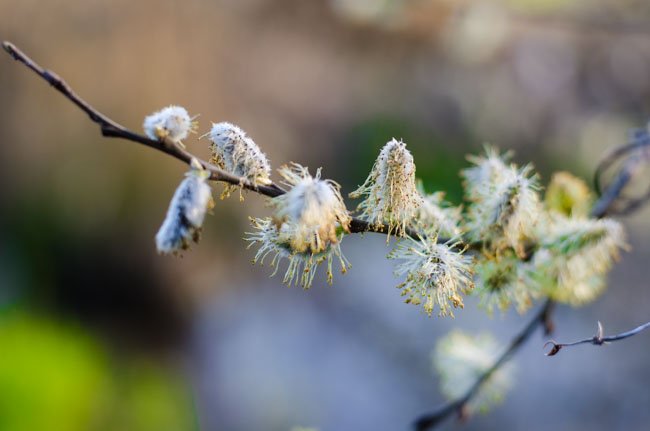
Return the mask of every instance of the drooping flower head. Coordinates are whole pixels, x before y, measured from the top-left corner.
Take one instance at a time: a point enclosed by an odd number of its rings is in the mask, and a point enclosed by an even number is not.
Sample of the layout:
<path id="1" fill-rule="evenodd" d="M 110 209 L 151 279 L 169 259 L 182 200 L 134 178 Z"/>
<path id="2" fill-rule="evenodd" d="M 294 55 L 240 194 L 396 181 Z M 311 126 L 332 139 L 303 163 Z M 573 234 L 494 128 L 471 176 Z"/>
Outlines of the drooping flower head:
<path id="1" fill-rule="evenodd" d="M 291 188 L 288 192 L 272 199 L 271 204 L 275 210 L 273 220 L 278 227 L 288 224 L 292 233 L 289 243 L 292 249 L 297 252 L 303 252 L 320 253 L 326 250 L 330 244 L 338 242 L 339 231 L 347 231 L 351 219 L 340 194 L 340 186 L 332 180 L 320 180 L 321 172 L 319 168 L 313 178 L 309 173 L 308 169 L 294 162 L 291 166 L 284 166 L 278 171 L 284 180 L 284 184 Z"/>
<path id="2" fill-rule="evenodd" d="M 404 142 L 392 138 L 382 149 L 366 181 L 356 190 L 349 195 L 353 198 L 365 197 L 356 210 L 361 211 L 361 217 L 378 227 L 388 226 L 389 236 L 392 231 L 400 236 L 404 235 L 407 223 L 414 219 L 417 210 L 422 203 L 422 199 L 416 188 L 415 177 L 415 165 L 411 153 L 407 150 Z"/>
<path id="3" fill-rule="evenodd" d="M 246 135 L 242 129 L 228 122 L 214 123 L 208 135 L 212 143 L 210 147 L 211 153 L 210 162 L 218 166 L 225 171 L 248 180 L 255 185 L 267 185 L 271 183 L 270 176 L 271 168 L 266 156 L 252 139 Z M 224 192 L 224 196 L 228 195 L 236 186 L 229 185 Z"/>
<path id="4" fill-rule="evenodd" d="M 278 272 L 280 264 L 284 259 L 288 259 L 288 267 L 282 281 L 289 286 L 294 285 L 301 285 L 305 290 L 311 287 L 316 271 L 320 264 L 326 263 L 327 281 L 331 284 L 333 278 L 332 263 L 335 256 L 340 264 L 341 270 L 344 274 L 351 265 L 342 254 L 340 248 L 340 238 L 335 242 L 330 242 L 325 250 L 317 253 L 307 251 L 299 252 L 292 248 L 292 243 L 296 233 L 294 224 L 284 222 L 280 227 L 269 218 L 262 219 L 250 218 L 255 231 L 248 233 L 246 240 L 250 243 L 249 247 L 255 244 L 259 244 L 259 248 L 252 262 L 264 264 L 264 260 L 270 255 L 271 259 L 270 264 L 274 269 L 272 277 Z"/>
<path id="5" fill-rule="evenodd" d="M 472 289 L 473 285 L 470 266 L 472 259 L 455 250 L 457 243 L 438 244 L 435 237 L 416 239 L 409 238 L 402 240 L 390 254 L 388 258 L 403 260 L 395 269 L 395 274 L 399 276 L 406 274 L 406 278 L 404 282 L 397 286 L 401 291 L 402 296 L 407 296 L 405 302 L 417 305 L 422 304 L 425 312 L 430 316 L 437 305 L 440 316 L 453 315 L 451 308 L 464 307 L 460 292 L 467 293 Z"/>
<path id="6" fill-rule="evenodd" d="M 175 142 L 179 143 L 186 138 L 190 132 L 194 132 L 196 128 L 196 124 L 189 115 L 186 109 L 182 107 L 171 105 L 146 117 L 143 124 L 143 128 L 146 134 L 150 139 L 157 140 L 167 138 Z"/>
<path id="7" fill-rule="evenodd" d="M 158 252 L 162 254 L 175 254 L 188 248 L 192 241 L 198 242 L 201 229 L 205 215 L 212 202 L 211 190 L 207 182 L 210 173 L 203 169 L 196 159 L 192 159 L 192 168 L 176 190 L 169 206 L 166 217 L 155 238 Z"/>
<path id="8" fill-rule="evenodd" d="M 552 177 L 545 194 L 545 204 L 548 209 L 569 217 L 584 218 L 588 217 L 592 203 L 593 197 L 586 183 L 581 179 L 567 172 L 556 172 Z"/>
<path id="9" fill-rule="evenodd" d="M 440 377 L 442 393 L 451 401 L 460 398 L 474 385 L 478 378 L 488 370 L 496 361 L 500 352 L 498 344 L 490 334 L 484 333 L 473 336 L 456 330 L 439 340 L 432 355 L 433 365 Z M 506 392 L 512 385 L 512 365 L 508 363 L 494 371 L 481 386 L 478 391 L 468 402 L 467 407 L 471 413 L 478 411 L 484 413 L 491 407 L 501 402 Z"/>
<path id="10" fill-rule="evenodd" d="M 480 157 L 472 159 L 476 166 L 463 171 L 467 195 L 472 204 L 468 207 L 467 226 L 469 236 L 471 240 L 484 242 L 490 251 L 497 253 L 508 247 L 513 248 L 520 256 L 525 255 L 525 242 L 534 235 L 535 226 L 542 209 L 538 194 L 537 176 L 533 174 L 530 165 L 520 169 L 513 165 L 506 166 L 493 150 L 488 149 L 486 157 Z"/>

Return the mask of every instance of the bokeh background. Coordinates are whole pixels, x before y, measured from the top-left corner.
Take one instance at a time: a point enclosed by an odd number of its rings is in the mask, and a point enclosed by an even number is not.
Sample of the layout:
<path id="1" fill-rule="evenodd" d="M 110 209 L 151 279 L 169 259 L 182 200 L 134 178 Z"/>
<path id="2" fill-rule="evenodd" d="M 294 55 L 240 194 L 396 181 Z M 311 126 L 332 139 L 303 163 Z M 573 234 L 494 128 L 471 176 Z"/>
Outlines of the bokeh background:
<path id="1" fill-rule="evenodd" d="M 244 248 L 248 215 L 263 216 L 270 212 L 258 195 L 220 201 L 206 224 L 202 242 L 181 258 L 157 256 L 152 240 L 185 167 L 173 159 L 130 142 L 105 139 L 78 109 L 3 53 L 0 63 L 0 430 L 288 430 L 297 425 L 329 430 L 404 430 L 416 417 L 443 402 L 429 358 L 434 342 L 452 328 L 491 332 L 507 341 L 527 319 L 512 313 L 488 318 L 471 298 L 455 319 L 428 318 L 419 308 L 403 304 L 385 256 L 389 249 L 383 236 L 347 237 L 342 248 L 354 267 L 329 288 L 321 276 L 310 291 L 284 287 L 268 268 L 249 265 L 255 251 Z M 268 155 L 275 168 L 290 160 L 323 170 L 324 176 L 340 181 L 346 194 L 364 180 L 380 147 L 392 137 L 404 138 L 415 157 L 418 173 L 428 191 L 444 190 L 453 202 L 462 199 L 458 170 L 467 164 L 464 156 L 487 142 L 516 152 L 515 161 L 533 162 L 546 182 L 554 170 L 568 170 L 588 179 L 604 151 L 625 142 L 629 127 L 643 127 L 650 115 L 650 5 L 642 0 L 329 0 L 111 1 L 89 0 L 0 0 L 0 38 L 13 41 L 41 64 L 58 72 L 87 100 L 116 120 L 138 131 L 144 116 L 168 104 L 179 104 L 200 115 L 202 133 L 215 121 L 232 121 L 246 130 Z M 605 348 L 578 347 L 549 359 L 542 355 L 543 336 L 535 336 L 516 358 L 516 385 L 500 407 L 463 425 L 465 429 L 642 430 L 650 421 L 650 339 L 646 334 Z M 557 340 L 571 340 L 591 335 L 600 319 L 608 332 L 620 332 L 650 319 L 648 209 L 626 219 L 632 249 L 611 274 L 609 290 L 597 302 L 576 310 L 561 305 L 556 312 Z M 207 157 L 206 142 L 189 139 L 190 150 Z"/>

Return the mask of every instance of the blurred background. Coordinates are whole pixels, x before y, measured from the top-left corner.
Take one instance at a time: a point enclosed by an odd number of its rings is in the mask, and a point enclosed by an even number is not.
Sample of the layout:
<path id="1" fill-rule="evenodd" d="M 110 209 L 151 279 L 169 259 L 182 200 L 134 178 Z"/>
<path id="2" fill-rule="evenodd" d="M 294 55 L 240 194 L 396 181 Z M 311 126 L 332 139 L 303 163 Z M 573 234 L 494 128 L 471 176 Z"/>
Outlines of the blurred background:
<path id="1" fill-rule="evenodd" d="M 429 357 L 436 340 L 453 328 L 493 331 L 498 339 L 508 340 L 527 319 L 514 313 L 488 318 L 470 297 L 455 319 L 427 318 L 420 308 L 403 304 L 385 256 L 389 250 L 384 237 L 371 234 L 346 238 L 342 249 L 354 267 L 328 287 L 321 276 L 310 291 L 284 287 L 268 267 L 250 266 L 254 251 L 244 248 L 247 217 L 268 215 L 263 199 L 253 194 L 218 202 L 200 243 L 181 258 L 157 256 L 153 239 L 185 167 L 167 156 L 130 142 L 102 138 L 97 128 L 77 108 L 3 53 L 0 65 L 0 430 L 288 430 L 297 425 L 329 430 L 405 430 L 416 417 L 443 402 Z M 201 135 L 217 120 L 237 123 L 261 146 L 275 167 L 293 160 L 340 182 L 346 194 L 363 182 L 381 145 L 393 137 L 405 139 L 428 191 L 445 190 L 450 201 L 461 202 L 458 170 L 467 165 L 465 155 L 488 143 L 516 151 L 516 162 L 533 162 L 546 183 L 554 170 L 567 170 L 589 179 L 602 153 L 625 142 L 629 127 L 643 127 L 650 116 L 650 3 L 639 0 L 328 0 L 113 1 L 87 0 L 0 0 L 0 38 L 12 41 L 42 65 L 57 72 L 90 103 L 117 121 L 139 132 L 144 116 L 169 104 L 180 104 L 199 117 Z M 466 429 L 646 430 L 650 417 L 649 334 L 604 348 L 578 347 L 550 359 L 542 355 L 543 336 L 535 336 L 516 358 L 516 384 L 501 407 L 462 426 Z M 556 340 L 571 340 L 592 335 L 599 319 L 608 333 L 621 332 L 650 319 L 648 208 L 625 220 L 633 247 L 611 274 L 609 290 L 596 302 L 579 310 L 558 306 Z M 189 138 L 189 150 L 207 157 L 207 143 Z"/>

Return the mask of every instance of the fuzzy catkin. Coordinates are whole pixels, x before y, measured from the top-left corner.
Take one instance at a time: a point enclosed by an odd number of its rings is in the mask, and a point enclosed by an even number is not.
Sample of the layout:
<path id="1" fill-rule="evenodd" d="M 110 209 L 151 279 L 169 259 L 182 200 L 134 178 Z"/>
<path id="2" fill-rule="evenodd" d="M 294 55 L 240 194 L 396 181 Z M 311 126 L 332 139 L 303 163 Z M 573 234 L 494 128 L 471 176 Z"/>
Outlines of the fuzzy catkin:
<path id="1" fill-rule="evenodd" d="M 157 140 L 167 138 L 175 142 L 180 142 L 188 137 L 190 132 L 194 132 L 195 126 L 186 109 L 180 106 L 171 105 L 146 117 L 143 123 L 143 128 L 146 134 L 150 139 Z"/>
<path id="2" fill-rule="evenodd" d="M 401 237 L 405 234 L 407 224 L 415 218 L 418 209 L 422 203 L 422 198 L 417 189 L 415 179 L 415 165 L 411 153 L 407 150 L 404 142 L 392 138 L 382 149 L 363 185 L 348 195 L 353 198 L 365 198 L 358 206 L 357 210 L 361 212 L 361 217 L 377 227 L 388 225 L 389 236 L 392 232 Z"/>
<path id="3" fill-rule="evenodd" d="M 198 242 L 202 225 L 207 211 L 212 201 L 211 190 L 206 181 L 209 175 L 207 171 L 197 169 L 198 161 L 194 168 L 187 173 L 184 179 L 177 188 L 171 201 L 165 218 L 155 238 L 156 246 L 159 253 L 164 254 L 176 254 L 188 248 L 191 242 Z"/>
<path id="4" fill-rule="evenodd" d="M 211 157 L 210 162 L 214 164 L 227 172 L 250 181 L 253 185 L 267 185 L 271 183 L 270 176 L 271 169 L 270 164 L 266 156 L 257 145 L 242 129 L 228 122 L 213 123 L 209 133 Z M 223 192 L 225 197 L 237 186 L 229 185 Z"/>

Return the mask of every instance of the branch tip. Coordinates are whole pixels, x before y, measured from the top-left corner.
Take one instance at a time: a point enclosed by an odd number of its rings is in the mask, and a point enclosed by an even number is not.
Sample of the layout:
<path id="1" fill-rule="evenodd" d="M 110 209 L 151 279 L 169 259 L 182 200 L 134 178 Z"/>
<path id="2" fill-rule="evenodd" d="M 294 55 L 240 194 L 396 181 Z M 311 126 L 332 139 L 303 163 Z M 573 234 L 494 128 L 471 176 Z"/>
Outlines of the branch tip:
<path id="1" fill-rule="evenodd" d="M 3 49 L 13 57 L 16 59 L 16 48 L 11 42 L 7 41 L 3 41 L 2 44 Z"/>
<path id="2" fill-rule="evenodd" d="M 546 342 L 543 347 L 545 349 L 549 344 L 553 346 L 550 351 L 549 351 L 544 355 L 547 356 L 553 356 L 557 354 L 561 349 L 563 346 L 559 344 L 552 340 Z"/>

